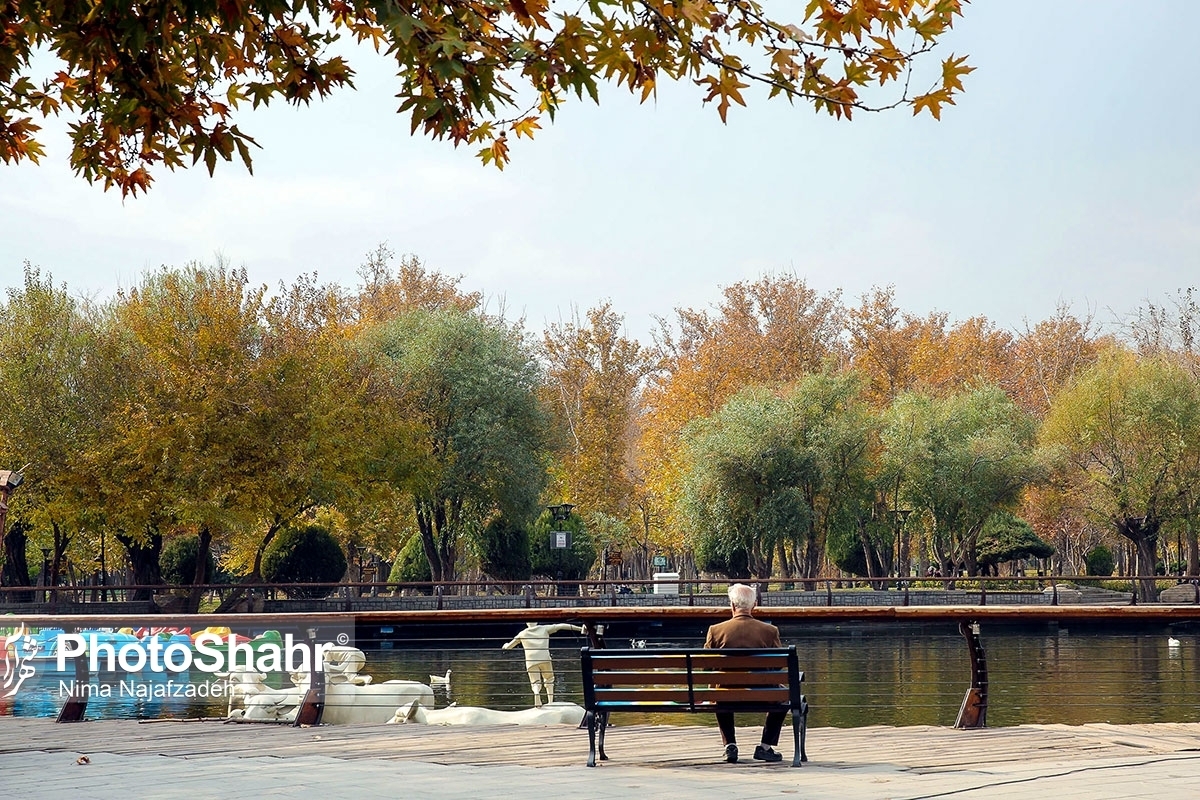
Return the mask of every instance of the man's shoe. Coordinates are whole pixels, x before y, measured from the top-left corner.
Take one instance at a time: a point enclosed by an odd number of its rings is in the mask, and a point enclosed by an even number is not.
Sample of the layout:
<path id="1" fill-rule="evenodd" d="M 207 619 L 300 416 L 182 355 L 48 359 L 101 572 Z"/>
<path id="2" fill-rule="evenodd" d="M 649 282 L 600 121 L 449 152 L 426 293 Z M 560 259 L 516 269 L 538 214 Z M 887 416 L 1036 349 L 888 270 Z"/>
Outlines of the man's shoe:
<path id="1" fill-rule="evenodd" d="M 768 746 L 760 745 L 756 747 L 753 757 L 756 760 L 767 762 L 778 762 L 782 760 L 783 756 L 772 748 Z"/>
<path id="2" fill-rule="evenodd" d="M 738 748 L 736 744 L 729 744 L 725 746 L 724 755 L 724 760 L 728 763 L 737 763 L 738 759 Z"/>

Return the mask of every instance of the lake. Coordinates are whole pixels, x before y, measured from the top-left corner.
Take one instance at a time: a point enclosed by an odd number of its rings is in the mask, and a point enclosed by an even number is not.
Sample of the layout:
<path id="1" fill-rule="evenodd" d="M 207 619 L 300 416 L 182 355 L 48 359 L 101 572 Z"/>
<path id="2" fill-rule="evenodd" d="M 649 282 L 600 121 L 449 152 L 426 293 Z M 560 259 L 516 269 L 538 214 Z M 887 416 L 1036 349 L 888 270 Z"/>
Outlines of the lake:
<path id="1" fill-rule="evenodd" d="M 989 669 L 988 725 L 995 727 L 1034 723 L 1083 723 L 1188 722 L 1200 720 L 1200 682 L 1196 678 L 1200 631 L 1182 626 L 1144 626 L 1113 630 L 1094 625 L 992 625 L 981 631 Z M 970 678 L 966 642 L 953 625 L 889 625 L 863 624 L 780 625 L 783 642 L 797 647 L 811 709 L 810 726 L 953 725 Z M 481 637 L 464 640 L 397 642 L 389 649 L 366 649 L 366 672 L 377 682 L 396 678 L 429 682 L 429 676 L 452 671 L 449 695 L 439 687 L 435 691 L 439 708 L 449 702 L 505 710 L 528 708 L 532 701 L 521 650 L 500 650 L 507 637 Z M 106 675 L 94 682 L 111 688 L 107 696 L 91 695 L 88 718 L 224 717 L 226 697 L 172 697 L 146 689 L 126 691 L 118 675 Z M 0 707 L 0 715 L 54 717 L 61 705 L 60 688 L 69 677 L 42 670 Z M 557 699 L 582 703 L 578 648 L 585 640 L 572 633 L 553 636 Z M 715 724 L 709 715 L 666 715 L 662 718 L 622 715 L 617 723 Z M 646 646 L 700 646 L 703 638 L 690 629 L 645 642 Z M 193 675 L 189 691 L 192 695 L 215 691 L 208 676 Z M 609 647 L 628 647 L 631 640 L 607 636 Z M 287 685 L 280 674 L 270 680 L 273 686 Z"/>

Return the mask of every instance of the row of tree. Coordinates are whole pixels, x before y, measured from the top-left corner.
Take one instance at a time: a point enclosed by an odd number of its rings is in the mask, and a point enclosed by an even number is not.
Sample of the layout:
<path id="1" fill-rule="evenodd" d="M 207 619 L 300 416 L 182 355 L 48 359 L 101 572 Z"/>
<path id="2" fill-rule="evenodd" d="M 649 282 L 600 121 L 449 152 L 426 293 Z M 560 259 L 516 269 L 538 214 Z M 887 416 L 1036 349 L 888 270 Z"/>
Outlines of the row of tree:
<path id="1" fill-rule="evenodd" d="M 2 579 L 10 587 L 30 584 L 29 546 L 50 548 L 50 582 L 71 563 L 80 571 L 116 542 L 138 584 L 157 584 L 163 542 L 181 534 L 198 537 L 197 579 L 211 552 L 230 573 L 259 581 L 264 553 L 281 530 L 318 522 L 351 549 L 364 546 L 399 564 L 406 549 L 435 581 L 451 581 L 474 569 L 506 581 L 536 574 L 581 578 L 601 554 L 621 554 L 631 577 L 647 577 L 655 554 L 726 575 L 812 579 L 832 568 L 874 578 L 926 568 L 977 573 L 1008 560 L 1057 552 L 1059 571 L 1080 572 L 1085 549 L 1122 535 L 1138 553 L 1131 571 L 1153 573 L 1165 535 L 1174 533 L 1189 574 L 1199 572 L 1194 484 L 1200 475 L 1200 374 L 1191 331 L 1199 316 L 1188 292 L 1170 307 L 1146 306 L 1111 335 L 1065 310 L 1020 332 L 1003 331 L 981 317 L 953 324 L 943 313 L 919 317 L 899 310 L 890 289 L 877 289 L 853 306 L 787 275 L 733 284 L 711 310 L 677 309 L 648 347 L 625 335 L 622 317 L 605 303 L 537 335 L 485 309 L 479 294 L 382 246 L 368 257 L 354 291 L 306 276 L 271 293 L 225 265 L 157 270 L 102 304 L 81 300 L 31 267 L 0 309 L 0 395 L 5 401 L 0 447 L 4 466 L 31 463 L 10 503 Z M 545 505 L 568 499 L 580 508 L 569 552 L 549 552 Z"/>

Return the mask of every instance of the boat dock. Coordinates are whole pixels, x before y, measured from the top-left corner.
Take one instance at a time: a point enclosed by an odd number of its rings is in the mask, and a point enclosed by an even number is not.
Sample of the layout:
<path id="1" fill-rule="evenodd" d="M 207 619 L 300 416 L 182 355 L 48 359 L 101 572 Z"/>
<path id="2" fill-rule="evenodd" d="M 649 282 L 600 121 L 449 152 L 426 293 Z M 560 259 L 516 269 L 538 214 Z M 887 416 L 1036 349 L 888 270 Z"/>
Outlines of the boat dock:
<path id="1" fill-rule="evenodd" d="M 810 729 L 808 743 L 809 762 L 799 768 L 751 760 L 758 728 L 738 729 L 743 758 L 738 764 L 722 763 L 719 735 L 711 727 L 634 725 L 612 727 L 605 738 L 610 761 L 587 769 L 587 731 L 570 726 L 495 726 L 475 728 L 414 725 L 364 725 L 303 728 L 204 721 L 97 721 L 63 725 L 46 719 L 0 718 L 0 771 L 7 796 L 17 798 L 274 798 L 499 798 L 721 798 L 803 797 L 807 800 L 911 800 L 947 797 L 983 800 L 1046 796 L 1111 800 L 1191 796 L 1200 780 L 1200 723 L 1136 725 L 1032 725 L 966 731 L 932 726 Z M 790 757 L 790 741 L 780 748 Z"/>

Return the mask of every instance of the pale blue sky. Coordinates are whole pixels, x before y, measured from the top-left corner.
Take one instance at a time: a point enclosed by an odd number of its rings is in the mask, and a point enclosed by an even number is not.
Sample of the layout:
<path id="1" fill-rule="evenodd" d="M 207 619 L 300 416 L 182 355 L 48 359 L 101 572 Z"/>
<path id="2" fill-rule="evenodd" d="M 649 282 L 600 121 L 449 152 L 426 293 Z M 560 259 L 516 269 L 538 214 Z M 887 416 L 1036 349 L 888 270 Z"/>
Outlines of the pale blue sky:
<path id="1" fill-rule="evenodd" d="M 937 309 L 959 319 L 982 313 L 1008 329 L 1049 316 L 1061 300 L 1102 320 L 1200 281 L 1200 46 L 1200 4 L 1190 0 L 976 0 L 943 46 L 976 66 L 956 107 L 947 107 L 940 123 L 901 110 L 840 123 L 776 100 L 733 109 L 726 127 L 692 85 L 662 87 L 656 103 L 640 107 L 616 88 L 603 93 L 601 106 L 572 102 L 532 144 L 522 139 L 506 172 L 480 166 L 472 151 L 408 136 L 408 119 L 396 115 L 386 63 L 367 53 L 356 61 L 359 89 L 307 109 L 275 108 L 243 115 L 239 125 L 261 142 L 252 177 L 238 164 L 222 164 L 211 180 L 203 169 L 159 174 L 150 195 L 126 200 L 74 178 L 66 165 L 65 137 L 51 137 L 43 165 L 0 166 L 0 286 L 16 285 L 26 259 L 76 292 L 104 296 L 155 266 L 224 257 L 270 286 L 316 270 L 320 279 L 353 287 L 363 256 L 381 242 L 420 259 L 525 316 L 534 330 L 607 298 L 627 318 L 630 334 L 646 339 L 654 316 L 714 303 L 722 286 L 769 272 L 792 271 L 823 292 L 840 288 L 849 303 L 876 285 L 894 284 L 900 306 L 920 315 Z"/>

